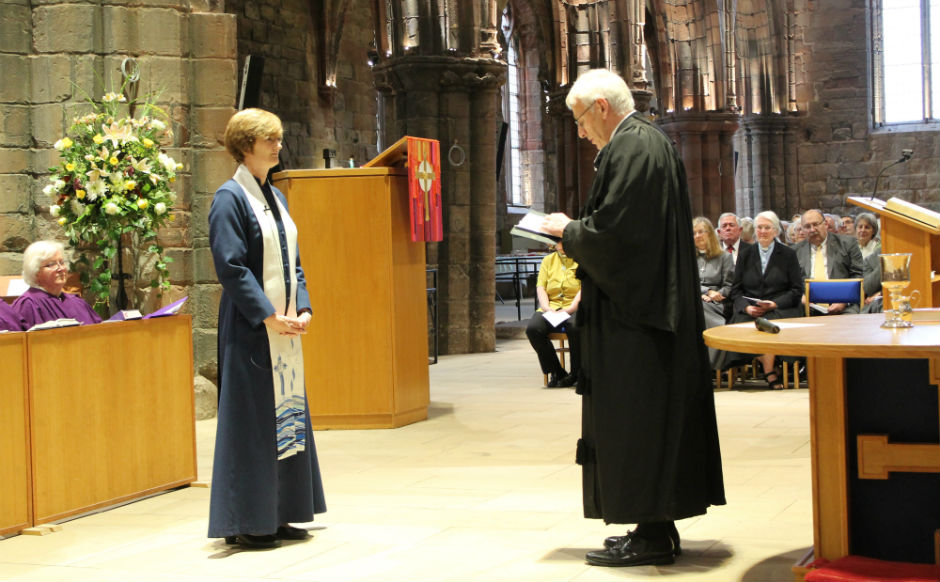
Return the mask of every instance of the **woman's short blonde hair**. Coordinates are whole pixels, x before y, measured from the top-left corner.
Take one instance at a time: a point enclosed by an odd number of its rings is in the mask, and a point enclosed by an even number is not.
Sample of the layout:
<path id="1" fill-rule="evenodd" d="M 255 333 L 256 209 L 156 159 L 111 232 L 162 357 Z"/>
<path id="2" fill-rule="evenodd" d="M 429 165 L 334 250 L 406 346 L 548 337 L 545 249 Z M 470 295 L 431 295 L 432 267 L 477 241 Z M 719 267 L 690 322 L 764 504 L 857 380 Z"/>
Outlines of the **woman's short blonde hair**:
<path id="1" fill-rule="evenodd" d="M 699 216 L 692 219 L 692 228 L 694 233 L 695 228 L 701 225 L 705 227 L 706 243 L 705 255 L 707 259 L 711 259 L 722 254 L 722 252 L 714 226 L 707 217 Z"/>
<path id="2" fill-rule="evenodd" d="M 225 129 L 224 142 L 227 150 L 237 162 L 242 163 L 246 153 L 251 153 L 257 139 L 265 139 L 270 137 L 279 138 L 283 135 L 283 129 L 281 121 L 276 114 L 260 109 L 250 108 L 238 112 L 230 119 Z"/>
<path id="3" fill-rule="evenodd" d="M 23 257 L 23 268 L 22 273 L 25 283 L 31 287 L 39 287 L 37 277 L 42 264 L 52 258 L 57 254 L 62 254 L 64 259 L 65 252 L 64 245 L 57 241 L 41 240 L 33 243 L 28 246 L 24 252 Z"/>

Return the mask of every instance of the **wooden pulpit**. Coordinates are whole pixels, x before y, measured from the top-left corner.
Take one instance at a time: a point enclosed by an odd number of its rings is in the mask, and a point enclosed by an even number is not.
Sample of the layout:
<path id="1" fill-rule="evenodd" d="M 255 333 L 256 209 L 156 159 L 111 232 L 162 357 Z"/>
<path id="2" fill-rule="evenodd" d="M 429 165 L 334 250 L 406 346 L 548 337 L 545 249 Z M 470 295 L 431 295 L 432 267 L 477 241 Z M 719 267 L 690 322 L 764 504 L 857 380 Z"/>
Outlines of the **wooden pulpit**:
<path id="1" fill-rule="evenodd" d="M 286 170 L 273 175 L 273 184 L 287 196 L 290 215 L 297 225 L 301 260 L 314 314 L 303 341 L 306 386 L 313 428 L 354 429 L 398 427 L 426 419 L 429 400 L 425 243 L 411 241 L 410 233 L 408 169 L 376 165 L 371 167 L 312 170 Z"/>
<path id="2" fill-rule="evenodd" d="M 881 229 L 882 253 L 911 253 L 911 284 L 903 293 L 908 296 L 913 290 L 919 290 L 922 297 L 919 307 L 940 307 L 940 225 L 931 211 L 892 199 L 887 202 L 877 199 L 871 199 L 864 197 L 848 197 L 850 203 L 880 215 Z"/>

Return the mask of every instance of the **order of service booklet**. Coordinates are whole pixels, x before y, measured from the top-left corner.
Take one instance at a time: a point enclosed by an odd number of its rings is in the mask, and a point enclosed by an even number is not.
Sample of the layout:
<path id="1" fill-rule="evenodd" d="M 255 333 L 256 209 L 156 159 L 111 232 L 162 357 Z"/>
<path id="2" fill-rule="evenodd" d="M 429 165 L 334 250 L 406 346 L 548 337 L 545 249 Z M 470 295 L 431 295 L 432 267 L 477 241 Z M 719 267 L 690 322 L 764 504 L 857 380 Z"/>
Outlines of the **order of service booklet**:
<path id="1" fill-rule="evenodd" d="M 550 245 L 554 245 L 561 241 L 561 237 L 555 236 L 543 231 L 541 227 L 545 214 L 535 211 L 528 211 L 522 218 L 511 230 L 512 235 L 528 238 L 534 240 Z"/>

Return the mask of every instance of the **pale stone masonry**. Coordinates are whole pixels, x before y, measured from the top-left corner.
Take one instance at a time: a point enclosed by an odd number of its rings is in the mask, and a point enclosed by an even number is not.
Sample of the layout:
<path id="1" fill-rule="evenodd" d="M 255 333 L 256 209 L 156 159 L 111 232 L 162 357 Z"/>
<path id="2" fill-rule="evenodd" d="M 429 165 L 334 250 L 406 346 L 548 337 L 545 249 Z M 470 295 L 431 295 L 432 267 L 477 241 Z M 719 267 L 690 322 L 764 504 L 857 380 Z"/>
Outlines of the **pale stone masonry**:
<path id="1" fill-rule="evenodd" d="M 222 11 L 220 2 L 199 1 L 79 2 L 1 0 L 0 5 L 0 157 L 0 274 L 15 274 L 21 270 L 21 252 L 33 240 L 62 237 L 61 231 L 48 214 L 49 200 L 41 191 L 59 157 L 51 145 L 65 134 L 73 117 L 89 111 L 87 99 L 121 87 L 120 65 L 125 57 L 134 57 L 140 65 L 141 78 L 138 95 L 158 94 L 157 104 L 170 115 L 174 137 L 167 152 L 185 165 L 176 188 L 178 196 L 174 222 L 160 233 L 160 242 L 172 258 L 170 299 L 189 294 L 189 311 L 193 314 L 196 372 L 215 378 L 215 334 L 218 294 L 211 258 L 207 260 L 205 224 L 213 191 L 232 174 L 233 164 L 221 145 L 221 131 L 234 110 L 237 79 L 235 17 Z M 157 297 L 146 297 L 145 312 L 155 308 Z"/>

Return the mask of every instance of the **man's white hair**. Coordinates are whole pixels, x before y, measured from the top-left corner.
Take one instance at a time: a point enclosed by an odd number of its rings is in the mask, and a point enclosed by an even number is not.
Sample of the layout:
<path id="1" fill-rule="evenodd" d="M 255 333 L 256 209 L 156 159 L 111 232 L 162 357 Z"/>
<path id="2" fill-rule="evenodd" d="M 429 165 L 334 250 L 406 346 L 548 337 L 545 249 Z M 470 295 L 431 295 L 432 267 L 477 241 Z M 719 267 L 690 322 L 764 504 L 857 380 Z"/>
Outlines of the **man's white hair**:
<path id="1" fill-rule="evenodd" d="M 606 69 L 592 69 L 580 75 L 572 86 L 566 98 L 566 105 L 570 110 L 577 103 L 587 107 L 598 99 L 603 98 L 608 102 L 616 115 L 626 115 L 633 111 L 635 107 L 632 93 L 624 80 L 618 75 Z"/>

